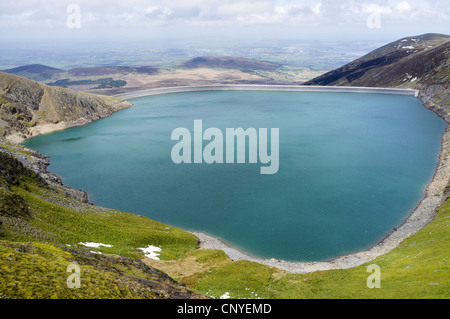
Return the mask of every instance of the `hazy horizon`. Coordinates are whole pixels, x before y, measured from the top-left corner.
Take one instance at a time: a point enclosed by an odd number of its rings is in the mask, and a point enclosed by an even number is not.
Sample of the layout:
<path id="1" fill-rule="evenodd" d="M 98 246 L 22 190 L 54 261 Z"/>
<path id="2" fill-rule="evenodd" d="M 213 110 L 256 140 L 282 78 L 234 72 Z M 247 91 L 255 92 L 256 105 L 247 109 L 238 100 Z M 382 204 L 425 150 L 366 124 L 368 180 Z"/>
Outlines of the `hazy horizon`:
<path id="1" fill-rule="evenodd" d="M 450 34 L 450 10 L 447 0 L 432 1 L 400 0 L 379 0 L 364 2 L 352 0 L 335 1 L 331 0 L 230 0 L 226 1 L 212 0 L 168 0 L 134 0 L 125 2 L 100 0 L 24 0 L 13 2 L 0 2 L 0 25 L 3 31 L 0 43 L 4 45 L 0 61 L 1 70 L 26 64 L 41 63 L 57 67 L 73 65 L 93 65 L 96 56 L 105 56 L 111 65 L 128 62 L 158 64 L 158 55 L 164 55 L 167 50 L 172 50 L 173 56 L 166 60 L 176 62 L 198 53 L 217 55 L 230 55 L 261 59 L 270 58 L 277 48 L 293 46 L 297 49 L 304 49 L 306 43 L 321 43 L 322 48 L 326 48 L 328 43 L 341 43 L 345 45 L 329 46 L 328 50 L 335 50 L 336 56 L 334 67 L 358 57 L 380 46 L 404 37 L 430 33 Z M 262 48 L 266 51 L 254 53 L 253 48 Z M 317 50 L 308 53 L 313 56 L 323 51 Z M 175 50 L 180 50 L 178 58 Z"/>
<path id="2" fill-rule="evenodd" d="M 2 42 L 28 41 L 33 42 L 69 41 L 82 42 L 138 40 L 136 39 L 175 42 L 179 39 L 194 39 L 198 41 L 202 39 L 206 43 L 212 39 L 238 42 L 267 40 L 268 39 L 336 41 L 363 40 L 392 41 L 402 37 L 430 33 L 450 34 L 450 10 L 447 0 L 432 1 L 400 0 L 378 0 L 365 2 L 350 0 L 310 0 L 306 1 L 284 0 L 230 0 L 226 1 L 210 0 L 171 0 L 167 1 L 157 0 L 108 1 L 104 0 L 91 1 L 83 0 L 24 0 L 0 4 L 0 25 L 3 30 Z"/>

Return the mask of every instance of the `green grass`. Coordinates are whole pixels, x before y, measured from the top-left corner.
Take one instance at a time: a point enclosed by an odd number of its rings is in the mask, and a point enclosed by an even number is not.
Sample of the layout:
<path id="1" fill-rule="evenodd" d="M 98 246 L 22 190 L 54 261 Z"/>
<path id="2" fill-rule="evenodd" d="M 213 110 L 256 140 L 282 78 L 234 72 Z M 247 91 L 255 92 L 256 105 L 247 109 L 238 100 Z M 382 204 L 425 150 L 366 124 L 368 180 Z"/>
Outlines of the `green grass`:
<path id="1" fill-rule="evenodd" d="M 218 267 L 212 268 L 205 272 L 186 279 L 186 283 L 200 292 L 210 296 L 219 297 L 228 291 L 232 298 L 281 298 L 285 299 L 304 298 L 312 299 L 319 298 L 355 298 L 359 299 L 390 298 L 410 298 L 414 299 L 443 298 L 449 299 L 450 295 L 450 270 L 449 266 L 450 250 L 449 246 L 450 240 L 450 202 L 446 202 L 440 209 L 434 221 L 406 240 L 398 247 L 390 252 L 364 265 L 345 270 L 337 270 L 323 271 L 300 275 L 290 274 L 277 269 L 252 262 L 245 261 L 229 262 Z M 367 271 L 367 265 L 375 264 L 379 266 L 381 271 L 381 288 L 368 288 L 366 283 L 368 276 L 372 274 Z"/>
<path id="2" fill-rule="evenodd" d="M 88 296 L 94 296 L 108 298 L 113 298 L 118 296 L 125 297 L 126 293 L 118 293 L 113 285 L 109 285 L 114 281 L 104 274 L 92 267 L 84 266 L 83 277 L 83 285 L 87 289 L 71 289 L 67 286 L 66 281 L 69 275 L 66 268 L 73 263 L 71 254 L 63 250 L 50 245 L 38 244 L 33 245 L 28 244 L 26 248 L 17 244 L 12 244 L 4 241 L 0 241 L 0 257 L 2 261 L 0 264 L 1 279 L 0 284 L 0 291 L 4 297 L 11 298 L 35 298 L 39 299 L 43 298 L 47 299 L 58 298 L 82 298 Z M 107 290 L 104 286 L 110 286 Z"/>
<path id="3" fill-rule="evenodd" d="M 79 243 L 92 242 L 101 243 L 114 246 L 94 249 L 105 253 L 117 254 L 125 256 L 142 257 L 142 252 L 137 248 L 143 248 L 149 245 L 162 247 L 161 258 L 173 258 L 185 253 L 190 250 L 197 248 L 197 238 L 193 235 L 176 228 L 133 214 L 110 209 L 104 209 L 85 204 L 80 211 L 65 207 L 49 200 L 50 196 L 46 194 L 47 191 L 38 190 L 36 186 L 31 184 L 25 184 L 28 190 L 24 190 L 24 186 L 13 188 L 14 193 L 22 197 L 29 205 L 32 218 L 28 221 L 30 225 L 40 230 L 40 235 L 47 240 L 63 244 L 83 247 Z M 20 241 L 30 241 L 29 233 L 16 233 L 13 240 Z M 75 206 L 80 207 L 79 203 L 69 198 L 63 198 L 67 202 L 73 202 Z"/>
<path id="4" fill-rule="evenodd" d="M 2 239 L 7 240 L 26 242 L 47 242 L 62 245 L 68 245 L 82 248 L 81 242 L 95 242 L 113 246 L 90 249 L 106 253 L 134 257 L 143 257 L 143 252 L 138 248 L 144 248 L 150 245 L 162 247 L 161 258 L 169 259 L 179 257 L 187 252 L 197 248 L 197 237 L 184 231 L 139 215 L 99 207 L 81 202 L 65 194 L 61 188 L 48 185 L 33 172 L 23 166 L 15 159 L 0 152 L 2 175 L 6 176 L 0 179 L 0 215 Z"/>
<path id="5" fill-rule="evenodd" d="M 0 298 L 26 299 L 122 299 L 157 298 L 163 296 L 172 289 L 173 281 L 169 279 L 160 272 L 146 268 L 143 264 L 136 263 L 129 259 L 115 259 L 106 257 L 90 258 L 49 244 L 37 243 L 17 243 L 0 240 Z M 68 271 L 68 265 L 77 264 L 80 268 L 79 278 L 80 288 L 68 287 L 67 280 L 73 274 Z"/>

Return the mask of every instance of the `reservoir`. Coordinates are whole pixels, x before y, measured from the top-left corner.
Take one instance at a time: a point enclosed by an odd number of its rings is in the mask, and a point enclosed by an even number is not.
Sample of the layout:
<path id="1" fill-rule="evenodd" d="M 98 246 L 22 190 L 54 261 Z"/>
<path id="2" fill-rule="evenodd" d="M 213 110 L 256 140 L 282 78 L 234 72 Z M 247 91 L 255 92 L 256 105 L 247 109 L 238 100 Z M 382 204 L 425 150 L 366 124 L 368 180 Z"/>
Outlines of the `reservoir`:
<path id="1" fill-rule="evenodd" d="M 90 124 L 32 138 L 23 144 L 51 157 L 49 170 L 61 177 L 66 186 L 87 191 L 90 201 L 96 205 L 134 213 L 187 230 L 206 232 L 241 250 L 261 258 L 273 258 L 292 261 L 320 261 L 366 249 L 380 241 L 403 222 L 421 200 L 435 170 L 446 123 L 432 112 L 424 108 L 420 100 L 412 96 L 384 94 L 355 93 L 244 91 L 202 91 L 148 96 L 130 100 L 134 106 Z M 201 121 L 204 130 L 213 127 L 225 133 L 228 128 L 278 129 L 279 149 L 277 171 L 273 174 L 260 174 L 261 164 L 248 162 L 198 163 L 175 163 L 170 156 L 176 141 L 170 138 L 176 128 L 187 128 L 194 135 L 194 121 Z"/>

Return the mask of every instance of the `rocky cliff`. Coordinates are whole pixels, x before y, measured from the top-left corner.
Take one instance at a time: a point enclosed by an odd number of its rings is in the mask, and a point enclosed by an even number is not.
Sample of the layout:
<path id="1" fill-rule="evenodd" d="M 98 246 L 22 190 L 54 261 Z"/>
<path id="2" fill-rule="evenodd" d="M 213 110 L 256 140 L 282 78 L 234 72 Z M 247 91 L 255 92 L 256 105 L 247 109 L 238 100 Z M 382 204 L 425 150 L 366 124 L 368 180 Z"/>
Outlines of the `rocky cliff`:
<path id="1" fill-rule="evenodd" d="M 13 141 L 20 142 L 29 137 L 55 130 L 87 124 L 99 118 L 108 116 L 114 112 L 131 106 L 132 104 L 126 101 L 112 97 L 78 92 L 59 87 L 48 86 L 41 83 L 11 74 L 0 72 L 0 136 L 4 136 Z"/>

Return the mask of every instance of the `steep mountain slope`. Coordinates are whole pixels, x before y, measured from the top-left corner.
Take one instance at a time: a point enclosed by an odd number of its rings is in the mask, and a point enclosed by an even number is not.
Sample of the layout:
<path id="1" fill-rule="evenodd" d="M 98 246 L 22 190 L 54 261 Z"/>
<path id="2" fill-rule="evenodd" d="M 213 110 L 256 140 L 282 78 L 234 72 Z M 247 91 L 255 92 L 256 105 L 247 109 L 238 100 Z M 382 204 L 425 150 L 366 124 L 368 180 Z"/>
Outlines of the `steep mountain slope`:
<path id="1" fill-rule="evenodd" d="M 144 253 L 139 249 L 152 244 L 162 248 L 161 255 L 168 256 L 179 254 L 196 248 L 197 240 L 195 236 L 182 231 L 137 215 L 99 207 L 87 203 L 83 192 L 64 187 L 58 178 L 46 170 L 48 162 L 38 153 L 0 138 L 0 298 L 157 298 L 205 298 L 173 280 L 164 273 L 141 262 Z M 80 289 L 74 289 L 65 282 L 69 276 L 68 267 L 75 264 L 80 268 Z M 82 244 L 90 242 L 103 243 L 105 247 L 93 248 Z"/>
<path id="2" fill-rule="evenodd" d="M 0 136 L 5 136 L 12 140 L 19 142 L 28 137 L 50 130 L 58 129 L 85 124 L 102 117 L 107 116 L 118 110 L 131 106 L 131 103 L 113 97 L 77 92 L 59 87 L 53 87 L 11 74 L 0 72 Z"/>
<path id="3" fill-rule="evenodd" d="M 394 87 L 418 89 L 420 93 L 420 97 L 425 104 L 443 117 L 447 117 L 449 113 L 450 101 L 449 85 L 450 75 L 449 59 L 450 55 L 450 36 L 438 34 L 425 34 L 422 35 L 404 38 L 386 45 L 373 51 L 366 55 L 345 65 L 306 82 L 305 85 L 363 86 L 372 87 Z"/>

